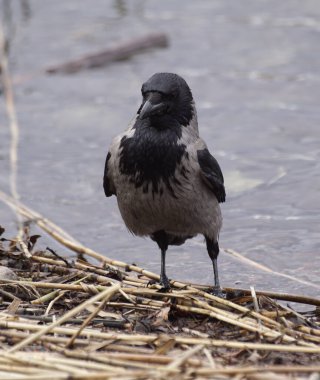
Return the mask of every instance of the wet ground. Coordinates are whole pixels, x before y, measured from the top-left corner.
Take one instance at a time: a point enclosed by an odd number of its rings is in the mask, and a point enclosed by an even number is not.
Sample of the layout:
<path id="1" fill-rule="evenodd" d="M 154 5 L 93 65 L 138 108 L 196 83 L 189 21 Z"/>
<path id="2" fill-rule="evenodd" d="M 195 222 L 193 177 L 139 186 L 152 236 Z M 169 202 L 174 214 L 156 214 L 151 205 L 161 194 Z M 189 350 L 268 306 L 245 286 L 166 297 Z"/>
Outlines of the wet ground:
<path id="1" fill-rule="evenodd" d="M 106 199 L 101 187 L 105 156 L 112 137 L 124 130 L 138 108 L 140 100 L 140 86 L 153 72 L 164 71 L 177 72 L 187 80 L 196 100 L 201 134 L 220 163 L 226 178 L 227 202 L 223 205 L 224 225 L 220 239 L 222 247 L 234 249 L 247 257 L 278 271 L 314 283 L 317 287 L 308 286 L 253 268 L 222 252 L 219 263 L 223 285 L 246 287 L 253 285 L 263 289 L 319 295 L 320 283 L 320 200 L 320 110 L 319 106 L 320 90 L 320 2 L 314 1 L 246 0 L 239 2 L 229 0 L 187 1 L 117 1 L 95 0 L 90 2 L 37 0 L 2 1 L 0 11 L 9 35 L 9 61 L 15 87 L 15 97 L 20 129 L 18 176 L 18 189 L 23 202 L 54 221 L 86 245 L 111 257 L 137 264 L 158 272 L 160 265 L 160 256 L 154 243 L 146 239 L 136 238 L 127 232 L 118 211 L 115 198 Z M 80 72 L 73 75 L 48 75 L 43 72 L 46 67 L 101 50 L 123 40 L 155 31 L 167 32 L 171 45 L 166 49 L 156 49 L 104 68 Z M 211 267 L 202 238 L 198 237 L 180 247 L 172 247 L 168 256 L 168 273 L 170 277 L 202 283 L 212 282 Z M 0 188 L 9 192 L 9 147 L 10 135 L 2 96 L 0 96 Z M 9 234 L 15 231 L 14 214 L 0 202 L 1 224 L 6 226 Z"/>

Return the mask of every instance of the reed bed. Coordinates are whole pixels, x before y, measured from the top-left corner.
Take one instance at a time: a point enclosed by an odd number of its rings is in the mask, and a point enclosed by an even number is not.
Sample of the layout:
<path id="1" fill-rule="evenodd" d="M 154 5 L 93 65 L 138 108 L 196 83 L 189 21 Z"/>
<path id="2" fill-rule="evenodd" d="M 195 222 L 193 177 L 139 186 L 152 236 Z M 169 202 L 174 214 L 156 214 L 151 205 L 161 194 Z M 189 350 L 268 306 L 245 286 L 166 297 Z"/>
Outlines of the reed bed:
<path id="1" fill-rule="evenodd" d="M 211 294 L 209 288 L 171 280 L 172 290 L 164 293 L 156 281 L 158 276 L 139 267 L 107 258 L 77 243 L 41 219 L 61 243 L 81 254 L 77 259 L 62 256 L 50 249 L 38 249 L 37 235 L 29 236 L 29 228 L 25 227 L 23 238 L 8 239 L 3 237 L 4 230 L 0 229 L 2 236 L 0 244 L 0 264 L 6 269 L 0 272 L 0 338 L 1 342 L 0 379 L 154 379 L 177 378 L 194 379 L 283 379 L 287 378 L 316 379 L 320 370 L 320 328 L 319 307 L 320 299 L 290 295 L 288 299 L 309 305 L 310 311 L 299 313 L 276 300 L 277 295 L 262 292 L 227 289 L 227 299 L 218 298 Z M 84 259 L 86 254 L 96 259 L 97 263 L 89 262 Z"/>

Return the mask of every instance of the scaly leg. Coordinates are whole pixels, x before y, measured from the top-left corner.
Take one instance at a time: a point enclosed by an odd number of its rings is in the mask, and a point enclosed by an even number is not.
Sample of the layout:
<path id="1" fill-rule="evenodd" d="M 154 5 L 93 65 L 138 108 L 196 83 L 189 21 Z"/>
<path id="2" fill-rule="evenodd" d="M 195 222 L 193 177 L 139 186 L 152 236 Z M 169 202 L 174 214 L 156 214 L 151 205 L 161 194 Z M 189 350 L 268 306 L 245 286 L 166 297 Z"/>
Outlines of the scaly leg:
<path id="1" fill-rule="evenodd" d="M 225 294 L 223 293 L 221 288 L 220 285 L 218 271 L 217 259 L 219 254 L 219 246 L 218 242 L 213 240 L 206 237 L 205 236 L 206 240 L 207 248 L 208 253 L 213 265 L 214 279 L 214 286 L 212 290 L 212 294 L 222 298 L 225 298 Z"/>

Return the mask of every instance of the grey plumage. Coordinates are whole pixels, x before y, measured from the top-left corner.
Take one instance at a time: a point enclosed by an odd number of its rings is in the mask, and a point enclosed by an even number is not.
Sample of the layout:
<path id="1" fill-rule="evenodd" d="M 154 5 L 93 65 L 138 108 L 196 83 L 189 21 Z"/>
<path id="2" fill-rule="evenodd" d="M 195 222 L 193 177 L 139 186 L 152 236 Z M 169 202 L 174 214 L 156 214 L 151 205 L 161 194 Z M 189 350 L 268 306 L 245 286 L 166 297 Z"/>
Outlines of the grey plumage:
<path id="1" fill-rule="evenodd" d="M 106 196 L 116 195 L 120 212 L 127 227 L 134 234 L 140 236 L 149 236 L 158 243 L 162 254 L 161 282 L 164 287 L 168 287 L 169 283 L 165 273 L 165 256 L 168 245 L 180 245 L 188 238 L 201 234 L 205 236 L 209 255 L 213 262 L 215 275 L 215 292 L 221 295 L 217 267 L 217 257 L 219 252 L 218 239 L 222 223 L 222 218 L 219 202 L 225 202 L 224 179 L 218 163 L 209 152 L 205 143 L 199 136 L 196 109 L 190 89 L 184 80 L 176 74 L 159 73 L 152 76 L 142 87 L 143 102 L 136 116 L 126 131 L 115 138 L 112 142 L 106 160 L 104 178 L 104 188 Z"/>

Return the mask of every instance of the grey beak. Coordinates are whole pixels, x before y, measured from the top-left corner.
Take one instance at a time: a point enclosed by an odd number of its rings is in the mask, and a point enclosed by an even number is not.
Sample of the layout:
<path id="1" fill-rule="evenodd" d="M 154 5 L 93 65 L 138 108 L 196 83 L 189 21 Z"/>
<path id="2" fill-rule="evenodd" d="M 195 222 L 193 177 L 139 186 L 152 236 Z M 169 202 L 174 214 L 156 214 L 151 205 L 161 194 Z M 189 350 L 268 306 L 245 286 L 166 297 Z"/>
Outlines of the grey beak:
<path id="1" fill-rule="evenodd" d="M 153 115 L 162 114 L 165 109 L 165 104 L 163 103 L 153 104 L 148 100 L 147 99 L 140 111 L 139 116 L 139 117 L 141 120 Z"/>

